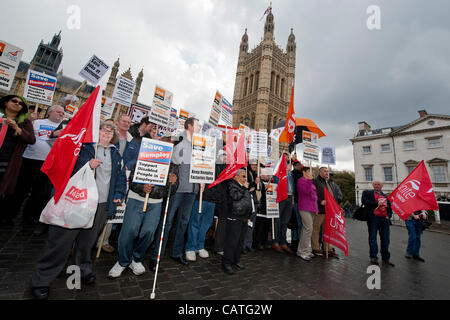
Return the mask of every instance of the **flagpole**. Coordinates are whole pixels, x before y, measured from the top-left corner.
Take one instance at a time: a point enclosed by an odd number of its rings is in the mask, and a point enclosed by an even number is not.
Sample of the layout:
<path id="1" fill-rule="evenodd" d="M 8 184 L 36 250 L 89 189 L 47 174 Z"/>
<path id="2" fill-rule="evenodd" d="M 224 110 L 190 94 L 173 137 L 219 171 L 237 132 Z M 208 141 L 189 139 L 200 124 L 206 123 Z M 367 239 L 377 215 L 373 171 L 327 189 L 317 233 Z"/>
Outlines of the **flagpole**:
<path id="1" fill-rule="evenodd" d="M 160 258 L 164 236 L 166 222 L 168 209 L 169 205 L 171 191 L 172 183 L 169 183 L 169 187 L 168 196 L 166 204 L 165 213 L 164 215 L 163 226 L 160 241 L 158 253 L 154 280 L 152 292 L 150 296 L 150 299 L 155 299 L 155 290 L 157 277 L 159 268 Z"/>
<path id="2" fill-rule="evenodd" d="M 101 249 L 103 245 L 103 243 L 105 236 L 107 228 L 107 223 L 106 223 L 103 229 L 103 230 L 100 241 L 98 246 L 97 255 L 96 253 L 96 258 L 97 260 L 100 256 Z"/>

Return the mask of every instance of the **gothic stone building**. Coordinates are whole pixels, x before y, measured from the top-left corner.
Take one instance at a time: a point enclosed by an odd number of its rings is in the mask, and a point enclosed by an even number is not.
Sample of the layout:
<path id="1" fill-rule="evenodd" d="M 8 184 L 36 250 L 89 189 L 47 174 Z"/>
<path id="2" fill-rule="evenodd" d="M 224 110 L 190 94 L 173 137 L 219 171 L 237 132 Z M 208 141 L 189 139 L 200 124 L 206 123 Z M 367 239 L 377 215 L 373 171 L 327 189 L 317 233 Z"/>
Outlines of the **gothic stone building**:
<path id="1" fill-rule="evenodd" d="M 247 30 L 245 30 L 240 46 L 234 93 L 233 104 L 233 126 L 238 128 L 241 122 L 256 130 L 265 129 L 270 133 L 274 126 L 286 118 L 291 95 L 292 84 L 295 78 L 296 48 L 295 36 L 292 28 L 285 52 L 274 42 L 274 19 L 273 14 L 269 12 L 264 28 L 264 37 L 260 44 L 248 53 L 248 39 Z"/>
<path id="2" fill-rule="evenodd" d="M 82 82 L 63 75 L 62 69 L 58 72 L 63 56 L 63 49 L 59 48 L 61 41 L 61 32 L 53 37 L 52 41 L 46 44 L 42 41 L 42 39 L 30 64 L 23 61 L 20 62 L 13 84 L 11 92 L 13 94 L 23 95 L 28 71 L 30 69 L 48 74 L 57 78 L 57 82 L 52 104 L 62 104 L 64 99 L 67 95 L 71 95 L 81 86 Z M 120 64 L 118 58 L 111 70 L 111 74 L 107 83 L 104 93 L 104 97 L 111 97 L 115 86 Z M 79 108 L 89 97 L 95 88 L 93 86 L 86 84 L 77 92 L 78 101 L 72 104 Z M 143 78 L 143 71 L 141 71 L 136 80 L 136 88 L 132 102 L 135 104 L 138 98 Z M 131 72 L 130 68 L 121 75 L 127 78 L 134 81 Z M 43 114 L 45 112 L 46 106 L 40 106 L 44 108 Z"/>

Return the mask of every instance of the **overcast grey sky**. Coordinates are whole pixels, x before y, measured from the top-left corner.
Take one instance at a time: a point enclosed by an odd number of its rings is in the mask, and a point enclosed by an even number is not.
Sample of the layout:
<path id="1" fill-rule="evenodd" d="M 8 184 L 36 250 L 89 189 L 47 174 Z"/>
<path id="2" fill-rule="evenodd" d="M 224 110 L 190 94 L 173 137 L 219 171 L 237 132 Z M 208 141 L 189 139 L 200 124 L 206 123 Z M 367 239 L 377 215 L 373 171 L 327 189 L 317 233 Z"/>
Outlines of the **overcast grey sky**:
<path id="1" fill-rule="evenodd" d="M 327 135 L 319 144 L 337 147 L 338 168 L 353 170 L 353 155 L 350 140 L 356 132 L 358 122 L 364 120 L 374 128 L 401 125 L 418 118 L 418 109 L 426 109 L 428 113 L 449 114 L 450 86 L 450 2 L 446 0 L 272 0 L 275 23 L 275 42 L 285 50 L 290 29 L 294 28 L 297 45 L 297 58 L 295 92 L 295 108 L 297 116 L 312 118 Z M 150 104 L 156 83 L 174 93 L 174 107 L 192 110 L 203 120 L 207 121 L 215 92 L 219 90 L 232 102 L 239 46 L 244 30 L 248 29 L 250 50 L 261 41 L 265 19 L 258 21 L 271 1 L 200 0 L 180 1 L 123 1 L 47 0 L 33 1 L 18 0 L 2 5 L 2 25 L 0 38 L 25 50 L 22 60 L 30 62 L 41 39 L 48 43 L 54 34 L 61 30 L 64 55 L 62 66 L 65 75 L 82 80 L 77 74 L 94 53 L 111 66 L 120 56 L 122 74 L 130 65 L 134 78 L 144 67 L 144 77 L 139 102 Z M 368 30 L 366 23 L 370 15 L 366 11 L 371 4 L 380 7 L 381 30 Z M 67 22 L 70 16 L 66 11 L 71 4 L 80 7 L 81 29 L 68 29 Z"/>

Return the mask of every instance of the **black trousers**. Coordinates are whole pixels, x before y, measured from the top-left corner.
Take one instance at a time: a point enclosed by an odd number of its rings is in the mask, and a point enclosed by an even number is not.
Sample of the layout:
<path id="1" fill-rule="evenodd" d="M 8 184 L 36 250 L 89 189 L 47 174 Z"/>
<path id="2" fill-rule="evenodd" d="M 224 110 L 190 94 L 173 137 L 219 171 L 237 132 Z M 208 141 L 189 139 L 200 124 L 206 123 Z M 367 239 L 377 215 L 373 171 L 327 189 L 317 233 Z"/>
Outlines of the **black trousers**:
<path id="1" fill-rule="evenodd" d="M 71 264 L 80 266 L 81 278 L 93 273 L 92 266 L 92 250 L 97 241 L 98 237 L 105 225 L 107 218 L 107 203 L 102 203 L 98 205 L 92 229 L 68 229 L 56 226 L 50 226 L 49 229 L 47 242 L 43 252 L 36 264 L 36 268 L 31 281 L 31 287 L 48 287 L 54 281 L 64 268 L 73 248 Z"/>
<path id="2" fill-rule="evenodd" d="M 227 218 L 220 216 L 218 218 L 217 226 L 215 234 L 214 247 L 214 251 L 217 252 L 223 252 L 226 241 L 226 232 Z"/>
<path id="3" fill-rule="evenodd" d="M 222 264 L 231 266 L 231 265 L 239 263 L 243 244 L 247 231 L 248 227 L 247 220 L 243 221 L 235 219 L 228 218 L 226 225 L 226 239 L 224 247 L 224 254 L 222 258 Z"/>
<path id="4" fill-rule="evenodd" d="M 254 236 L 253 243 L 255 247 L 261 246 L 262 245 L 266 245 L 269 241 L 269 233 L 271 230 L 271 225 L 272 219 L 268 219 L 263 217 L 259 217 L 257 216 L 256 218 Z"/>
<path id="5" fill-rule="evenodd" d="M 23 158 L 23 160 L 14 194 L 12 198 L 13 200 L 10 216 L 11 218 L 16 216 L 19 212 L 20 208 L 30 192 L 31 190 L 31 194 L 23 210 L 23 216 L 24 220 L 38 220 L 42 211 L 50 199 L 53 186 L 47 175 L 40 170 L 44 162 L 45 161 Z"/>

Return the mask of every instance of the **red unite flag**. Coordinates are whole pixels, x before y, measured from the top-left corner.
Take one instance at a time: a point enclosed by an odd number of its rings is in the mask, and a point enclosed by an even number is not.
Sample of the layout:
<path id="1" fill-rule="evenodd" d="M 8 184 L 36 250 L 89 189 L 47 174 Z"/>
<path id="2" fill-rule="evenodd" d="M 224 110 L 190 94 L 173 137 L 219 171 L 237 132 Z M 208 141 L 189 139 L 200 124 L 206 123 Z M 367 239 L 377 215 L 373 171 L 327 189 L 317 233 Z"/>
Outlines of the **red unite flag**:
<path id="1" fill-rule="evenodd" d="M 59 200 L 72 174 L 73 169 L 78 158 L 82 143 L 89 143 L 98 142 L 100 121 L 101 100 L 102 96 L 100 90 L 100 86 L 98 86 L 91 95 L 87 101 L 83 104 L 79 110 L 61 133 L 51 149 L 44 163 L 41 168 L 41 171 L 47 174 L 55 189 L 54 199 L 56 204 Z"/>
<path id="2" fill-rule="evenodd" d="M 277 171 L 274 174 L 274 176 L 278 177 L 279 180 L 277 188 L 277 197 L 276 202 L 279 203 L 287 199 L 288 197 L 288 191 L 287 170 L 285 157 L 285 153 L 283 152 Z"/>
<path id="3" fill-rule="evenodd" d="M 345 255 L 348 256 L 348 244 L 346 234 L 346 226 L 344 216 L 344 210 L 340 208 L 338 204 L 333 197 L 328 191 L 327 188 L 324 188 L 326 204 L 325 209 L 326 214 L 325 218 L 323 238 L 325 242 L 335 246 L 345 252 Z"/>
<path id="4" fill-rule="evenodd" d="M 423 159 L 419 164 L 387 198 L 391 202 L 391 206 L 393 210 L 402 220 L 406 220 L 410 215 L 412 213 L 419 210 L 440 210 L 434 193 L 432 184 Z"/>
<path id="5" fill-rule="evenodd" d="M 246 166 L 247 162 L 245 146 L 245 131 L 242 131 L 238 141 L 237 148 L 234 155 L 234 162 L 227 165 L 225 169 L 214 182 L 209 185 L 208 188 L 209 189 L 217 185 L 226 180 L 233 178 L 238 170 Z"/>
<path id="6" fill-rule="evenodd" d="M 294 102 L 294 83 L 292 86 L 292 92 L 288 111 L 287 116 L 285 127 L 279 138 L 279 142 L 285 142 L 289 144 L 293 141 L 295 133 L 296 122 L 295 117 Z"/>

